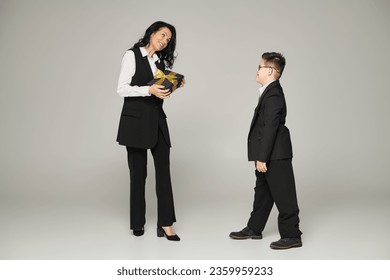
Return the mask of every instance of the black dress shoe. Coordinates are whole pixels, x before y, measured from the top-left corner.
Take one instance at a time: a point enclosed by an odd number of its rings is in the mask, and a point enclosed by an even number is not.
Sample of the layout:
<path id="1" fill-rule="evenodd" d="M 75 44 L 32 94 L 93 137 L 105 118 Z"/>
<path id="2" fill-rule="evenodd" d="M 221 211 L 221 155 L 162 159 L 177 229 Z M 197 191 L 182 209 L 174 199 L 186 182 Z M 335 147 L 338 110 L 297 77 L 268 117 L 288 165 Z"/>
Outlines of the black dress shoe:
<path id="1" fill-rule="evenodd" d="M 136 236 L 142 236 L 144 233 L 144 229 L 133 229 L 133 234 Z"/>
<path id="2" fill-rule="evenodd" d="M 229 236 L 230 238 L 235 239 L 240 239 L 238 240 L 245 239 L 262 239 L 262 234 L 254 231 L 248 227 L 245 227 L 245 228 L 238 232 L 231 232 Z"/>
<path id="3" fill-rule="evenodd" d="M 288 249 L 298 247 L 302 247 L 302 242 L 300 237 L 296 238 L 283 238 L 275 242 L 272 242 L 269 246 L 273 249 Z"/>
<path id="4" fill-rule="evenodd" d="M 168 240 L 173 241 L 180 241 L 180 240 L 179 236 L 175 234 L 176 235 L 167 235 L 164 229 L 160 226 L 158 226 L 157 229 L 157 236 L 159 237 L 163 237 L 165 236 Z"/>

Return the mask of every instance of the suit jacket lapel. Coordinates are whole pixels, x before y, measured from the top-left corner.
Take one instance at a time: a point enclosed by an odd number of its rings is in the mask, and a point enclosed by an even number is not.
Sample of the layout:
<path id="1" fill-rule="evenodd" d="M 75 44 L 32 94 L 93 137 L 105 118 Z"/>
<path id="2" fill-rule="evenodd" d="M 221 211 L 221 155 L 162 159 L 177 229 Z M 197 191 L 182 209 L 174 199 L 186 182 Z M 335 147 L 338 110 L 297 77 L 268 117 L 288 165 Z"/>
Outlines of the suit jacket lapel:
<path id="1" fill-rule="evenodd" d="M 255 109 L 254 116 L 252 120 L 252 122 L 250 128 L 251 129 L 254 124 L 256 119 L 256 115 L 258 114 L 258 111 L 262 102 L 264 98 L 264 97 L 270 89 L 276 86 L 280 85 L 279 80 L 277 80 L 268 85 L 267 87 L 260 97 L 256 108 Z"/>
<path id="2" fill-rule="evenodd" d="M 269 90 L 274 87 L 280 85 L 279 80 L 277 80 L 268 85 L 264 92 L 262 94 L 260 98 L 258 103 L 258 107 L 261 107 L 259 106 L 264 98 L 264 97 Z"/>

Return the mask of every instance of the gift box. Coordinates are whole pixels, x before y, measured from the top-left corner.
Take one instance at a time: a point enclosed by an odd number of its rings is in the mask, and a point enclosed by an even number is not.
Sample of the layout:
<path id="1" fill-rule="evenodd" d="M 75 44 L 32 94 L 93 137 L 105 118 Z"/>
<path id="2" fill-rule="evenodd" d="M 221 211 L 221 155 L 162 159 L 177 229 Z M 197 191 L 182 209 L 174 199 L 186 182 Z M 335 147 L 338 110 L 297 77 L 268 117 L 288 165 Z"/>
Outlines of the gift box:
<path id="1" fill-rule="evenodd" d="M 163 71 L 158 69 L 155 76 L 153 80 L 152 80 L 147 84 L 150 86 L 154 84 L 162 85 L 166 88 L 164 89 L 169 89 L 171 93 L 177 89 L 179 87 L 180 87 L 181 83 L 184 78 L 184 76 L 175 72 L 167 70 Z"/>

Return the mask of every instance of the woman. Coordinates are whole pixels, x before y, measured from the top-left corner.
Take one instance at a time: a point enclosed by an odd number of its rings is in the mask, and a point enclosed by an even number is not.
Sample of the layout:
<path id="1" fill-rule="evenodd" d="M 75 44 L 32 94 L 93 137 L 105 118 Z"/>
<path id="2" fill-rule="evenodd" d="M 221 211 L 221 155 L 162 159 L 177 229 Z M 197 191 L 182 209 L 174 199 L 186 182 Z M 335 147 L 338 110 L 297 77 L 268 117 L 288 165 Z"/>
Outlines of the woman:
<path id="1" fill-rule="evenodd" d="M 164 99 L 169 97 L 169 90 L 164 89 L 163 85 L 156 85 L 148 86 L 147 83 L 152 80 L 157 69 L 163 70 L 172 67 L 175 59 L 174 54 L 176 43 L 176 31 L 173 25 L 159 21 L 152 24 L 146 31 L 143 37 L 130 49 L 124 55 L 122 60 L 117 93 L 125 99 L 120 120 L 117 141 L 120 145 L 126 146 L 128 157 L 128 164 L 130 171 L 130 226 L 135 236 L 140 236 L 144 234 L 145 214 L 145 182 L 147 174 L 147 150 L 150 149 L 154 159 L 158 208 L 157 237 L 165 236 L 168 240 L 179 241 L 180 239 L 171 226 L 176 221 L 175 214 L 169 164 L 169 156 L 171 144 L 165 114 L 162 107 Z"/>

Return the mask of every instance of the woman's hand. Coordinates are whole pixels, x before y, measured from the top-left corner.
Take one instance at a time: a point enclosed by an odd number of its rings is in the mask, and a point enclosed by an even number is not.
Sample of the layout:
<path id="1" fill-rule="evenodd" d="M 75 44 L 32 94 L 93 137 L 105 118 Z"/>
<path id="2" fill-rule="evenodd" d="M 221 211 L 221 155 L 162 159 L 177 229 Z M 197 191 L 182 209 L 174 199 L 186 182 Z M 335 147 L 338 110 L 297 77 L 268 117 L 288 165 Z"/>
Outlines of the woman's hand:
<path id="1" fill-rule="evenodd" d="M 184 87 L 185 83 L 185 79 L 183 79 L 180 85 L 180 87 Z"/>
<path id="2" fill-rule="evenodd" d="M 159 98 L 161 99 L 165 99 L 165 98 L 169 97 L 170 93 L 170 90 L 168 89 L 164 89 L 166 88 L 162 85 L 153 84 L 153 85 L 149 87 L 149 94 L 154 95 Z"/>

